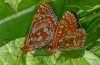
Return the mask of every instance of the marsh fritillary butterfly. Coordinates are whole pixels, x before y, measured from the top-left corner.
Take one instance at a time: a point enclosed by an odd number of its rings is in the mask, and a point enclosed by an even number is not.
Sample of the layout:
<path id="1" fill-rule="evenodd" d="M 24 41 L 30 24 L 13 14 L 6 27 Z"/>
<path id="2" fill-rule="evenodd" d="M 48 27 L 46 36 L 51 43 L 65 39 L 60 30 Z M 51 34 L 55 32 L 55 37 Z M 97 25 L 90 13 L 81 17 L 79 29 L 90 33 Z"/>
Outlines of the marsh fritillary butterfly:
<path id="1" fill-rule="evenodd" d="M 34 16 L 32 23 L 30 27 L 29 33 L 27 34 L 24 44 L 25 45 L 21 48 L 19 49 L 23 52 L 34 50 L 37 50 L 35 49 L 40 48 L 45 45 L 48 44 L 48 43 L 53 37 L 55 33 L 57 26 L 57 22 L 58 22 L 56 17 L 54 13 L 53 12 L 52 8 L 50 7 L 51 6 L 46 3 L 41 3 L 38 8 L 35 15 Z"/>
<path id="2" fill-rule="evenodd" d="M 70 11 L 65 11 L 67 12 L 64 12 L 60 21 L 58 24 L 57 29 L 53 38 L 50 44 L 46 49 L 48 51 L 52 51 L 54 53 L 58 51 L 62 51 L 70 49 L 75 49 L 76 48 L 77 49 L 82 47 L 85 41 L 86 37 L 86 32 L 85 31 L 78 22 L 78 19 L 76 13 L 74 11 L 68 12 Z"/>

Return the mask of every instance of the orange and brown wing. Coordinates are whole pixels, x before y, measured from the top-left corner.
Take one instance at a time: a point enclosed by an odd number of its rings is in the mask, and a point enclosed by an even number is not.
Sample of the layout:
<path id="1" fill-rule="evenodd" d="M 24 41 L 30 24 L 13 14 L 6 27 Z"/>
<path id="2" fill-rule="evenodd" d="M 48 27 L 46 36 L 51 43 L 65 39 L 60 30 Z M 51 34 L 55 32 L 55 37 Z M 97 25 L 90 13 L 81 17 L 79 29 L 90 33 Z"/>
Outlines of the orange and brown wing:
<path id="1" fill-rule="evenodd" d="M 67 12 L 63 12 L 65 13 L 63 14 L 61 19 L 59 23 L 58 22 L 58 26 L 56 32 L 56 33 L 53 40 L 54 41 L 53 44 L 55 48 L 56 46 L 58 41 L 62 42 L 64 41 L 60 39 L 62 39 L 67 35 L 68 36 L 72 34 L 72 32 L 74 32 L 76 28 L 76 23 L 77 25 L 76 20 L 76 19 L 72 13 L 68 11 L 65 11 Z"/>
<path id="2" fill-rule="evenodd" d="M 86 34 L 84 28 L 83 30 L 80 24 L 78 22 L 77 16 L 74 11 L 68 12 L 70 11 L 65 11 L 67 12 L 63 12 L 65 13 L 63 14 L 61 19 L 59 23 L 58 22 L 58 26 L 55 34 L 52 41 L 51 40 L 50 46 L 47 47 L 47 51 L 51 51 L 52 50 L 54 52 L 58 50 L 62 51 L 67 49 L 74 48 L 78 48 L 82 47 L 86 37 Z"/>
<path id="3" fill-rule="evenodd" d="M 45 4 L 44 2 L 40 4 L 38 8 L 34 17 L 34 19 L 37 19 L 42 15 L 50 13 L 51 15 L 53 12 L 53 11 L 50 5 L 46 3 Z"/>
<path id="4" fill-rule="evenodd" d="M 42 2 L 44 3 L 41 3 L 38 7 L 36 12 L 33 18 L 30 28 L 31 31 L 32 29 L 31 28 L 37 23 L 39 23 L 36 21 L 44 15 L 47 14 L 53 14 L 55 16 L 53 13 L 53 11 L 50 5 L 46 3 Z M 31 32 L 30 30 L 29 33 Z"/>
<path id="5" fill-rule="evenodd" d="M 74 39 L 71 41 L 73 41 L 73 45 L 71 46 L 70 44 L 70 48 L 82 48 L 82 47 L 84 44 L 86 38 L 86 34 L 85 30 L 81 28 L 77 28 L 73 34 L 71 35 L 72 37 L 70 38 Z"/>
<path id="6" fill-rule="evenodd" d="M 35 15 L 34 16 L 32 23 L 30 28 L 29 33 L 28 33 L 24 43 L 24 47 L 21 48 L 22 51 L 29 51 L 34 50 L 47 44 L 47 42 L 49 42 L 52 38 L 53 37 L 56 30 L 57 25 L 57 21 L 58 22 L 56 17 L 52 10 L 52 8 L 50 7 L 51 6 L 46 3 L 41 3 L 38 8 Z"/>
<path id="7" fill-rule="evenodd" d="M 79 25 L 77 17 L 75 13 L 76 12 L 71 11 L 73 12 L 65 12 L 63 15 L 61 20 L 58 25 L 60 25 L 57 27 L 59 27 L 57 32 L 55 40 L 56 40 L 54 44 L 55 44 L 55 48 L 60 50 L 64 50 L 72 48 L 81 48 L 82 47 L 84 42 L 85 42 L 86 34 L 85 30 L 83 29 L 82 28 L 80 24 Z"/>

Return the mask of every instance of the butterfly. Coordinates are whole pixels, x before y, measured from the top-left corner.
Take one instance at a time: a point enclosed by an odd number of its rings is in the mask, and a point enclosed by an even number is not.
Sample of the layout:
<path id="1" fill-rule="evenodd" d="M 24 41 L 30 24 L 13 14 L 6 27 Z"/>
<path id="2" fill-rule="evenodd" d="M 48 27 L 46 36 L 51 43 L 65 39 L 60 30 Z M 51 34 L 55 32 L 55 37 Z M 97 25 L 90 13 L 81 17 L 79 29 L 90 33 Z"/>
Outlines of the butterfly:
<path id="1" fill-rule="evenodd" d="M 28 33 L 24 42 L 24 44 L 22 48 L 19 49 L 23 52 L 32 51 L 42 47 L 43 45 L 44 47 L 47 43 L 48 45 L 48 43 L 53 37 L 55 33 L 57 26 L 57 22 L 58 22 L 57 18 L 53 12 L 53 11 L 50 5 L 46 3 L 44 3 L 44 2 L 40 4 L 36 12 L 32 21 L 32 23 L 30 27 L 29 33 Z"/>
<path id="2" fill-rule="evenodd" d="M 86 37 L 86 32 L 85 31 L 81 26 L 78 21 L 78 18 L 75 12 L 74 11 L 68 12 L 70 11 L 65 11 L 63 14 L 61 19 L 58 24 L 57 29 L 53 38 L 50 44 L 48 45 L 50 46 L 47 46 L 46 50 L 50 52 L 51 50 L 54 54 L 55 53 L 58 51 L 64 51 L 70 49 L 78 49 L 83 47 Z"/>

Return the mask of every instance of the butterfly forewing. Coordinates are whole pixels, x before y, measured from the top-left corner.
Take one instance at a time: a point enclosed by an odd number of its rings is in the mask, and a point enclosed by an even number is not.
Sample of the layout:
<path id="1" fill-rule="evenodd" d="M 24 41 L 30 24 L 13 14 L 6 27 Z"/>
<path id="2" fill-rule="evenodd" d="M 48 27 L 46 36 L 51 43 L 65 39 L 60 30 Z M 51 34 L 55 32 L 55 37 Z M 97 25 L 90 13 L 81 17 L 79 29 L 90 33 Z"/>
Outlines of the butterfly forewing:
<path id="1" fill-rule="evenodd" d="M 38 8 L 34 17 L 30 28 L 29 33 L 28 33 L 24 43 L 24 45 L 21 49 L 21 51 L 26 52 L 24 51 L 29 51 L 34 50 L 47 44 L 47 42 L 49 42 L 52 38 L 53 37 L 56 30 L 57 24 L 57 19 L 55 15 L 55 13 L 54 15 L 51 8 L 48 4 L 44 3 L 41 3 Z"/>
<path id="2" fill-rule="evenodd" d="M 58 24 L 58 25 L 55 36 L 56 36 L 54 39 L 54 45 L 56 46 L 58 44 L 56 44 L 59 40 L 59 42 L 63 42 L 63 38 L 64 40 L 65 36 L 67 36 L 71 35 L 74 30 L 75 32 L 76 26 L 76 19 L 75 18 L 70 12 L 66 11 L 63 15 L 59 23 Z"/>
<path id="3" fill-rule="evenodd" d="M 48 14 L 53 14 L 55 17 L 55 14 L 54 14 L 52 9 L 50 5 L 46 3 L 42 2 L 44 3 L 41 3 L 38 7 L 36 12 L 33 18 L 32 23 L 30 27 L 30 30 L 34 25 L 34 24 L 37 20 L 39 18 L 43 16 L 44 15 L 50 13 Z"/>
<path id="4" fill-rule="evenodd" d="M 53 14 L 53 11 L 50 5 L 46 3 L 44 3 L 44 2 L 40 4 L 38 8 L 34 17 L 35 20 L 35 18 L 38 19 L 38 17 L 42 16 L 40 15 L 49 14 L 47 13 Z"/>

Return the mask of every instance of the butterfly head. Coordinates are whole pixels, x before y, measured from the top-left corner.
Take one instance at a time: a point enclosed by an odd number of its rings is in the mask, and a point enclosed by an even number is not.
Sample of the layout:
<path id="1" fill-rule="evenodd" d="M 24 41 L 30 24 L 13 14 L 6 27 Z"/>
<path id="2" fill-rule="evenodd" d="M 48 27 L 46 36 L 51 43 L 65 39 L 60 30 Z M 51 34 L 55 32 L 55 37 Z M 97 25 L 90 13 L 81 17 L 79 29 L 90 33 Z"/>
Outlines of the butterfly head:
<path id="1" fill-rule="evenodd" d="M 25 47 L 21 47 L 23 48 L 20 48 L 20 50 L 22 53 L 26 52 L 26 48 Z"/>
<path id="2" fill-rule="evenodd" d="M 49 52 L 56 53 L 58 51 L 62 51 L 58 49 L 60 48 L 56 47 L 51 46 L 53 45 L 48 45 L 50 46 L 47 46 L 46 51 Z"/>
<path id="3" fill-rule="evenodd" d="M 47 46 L 46 51 L 51 52 L 53 48 L 52 48 L 51 44 L 50 46 Z"/>

